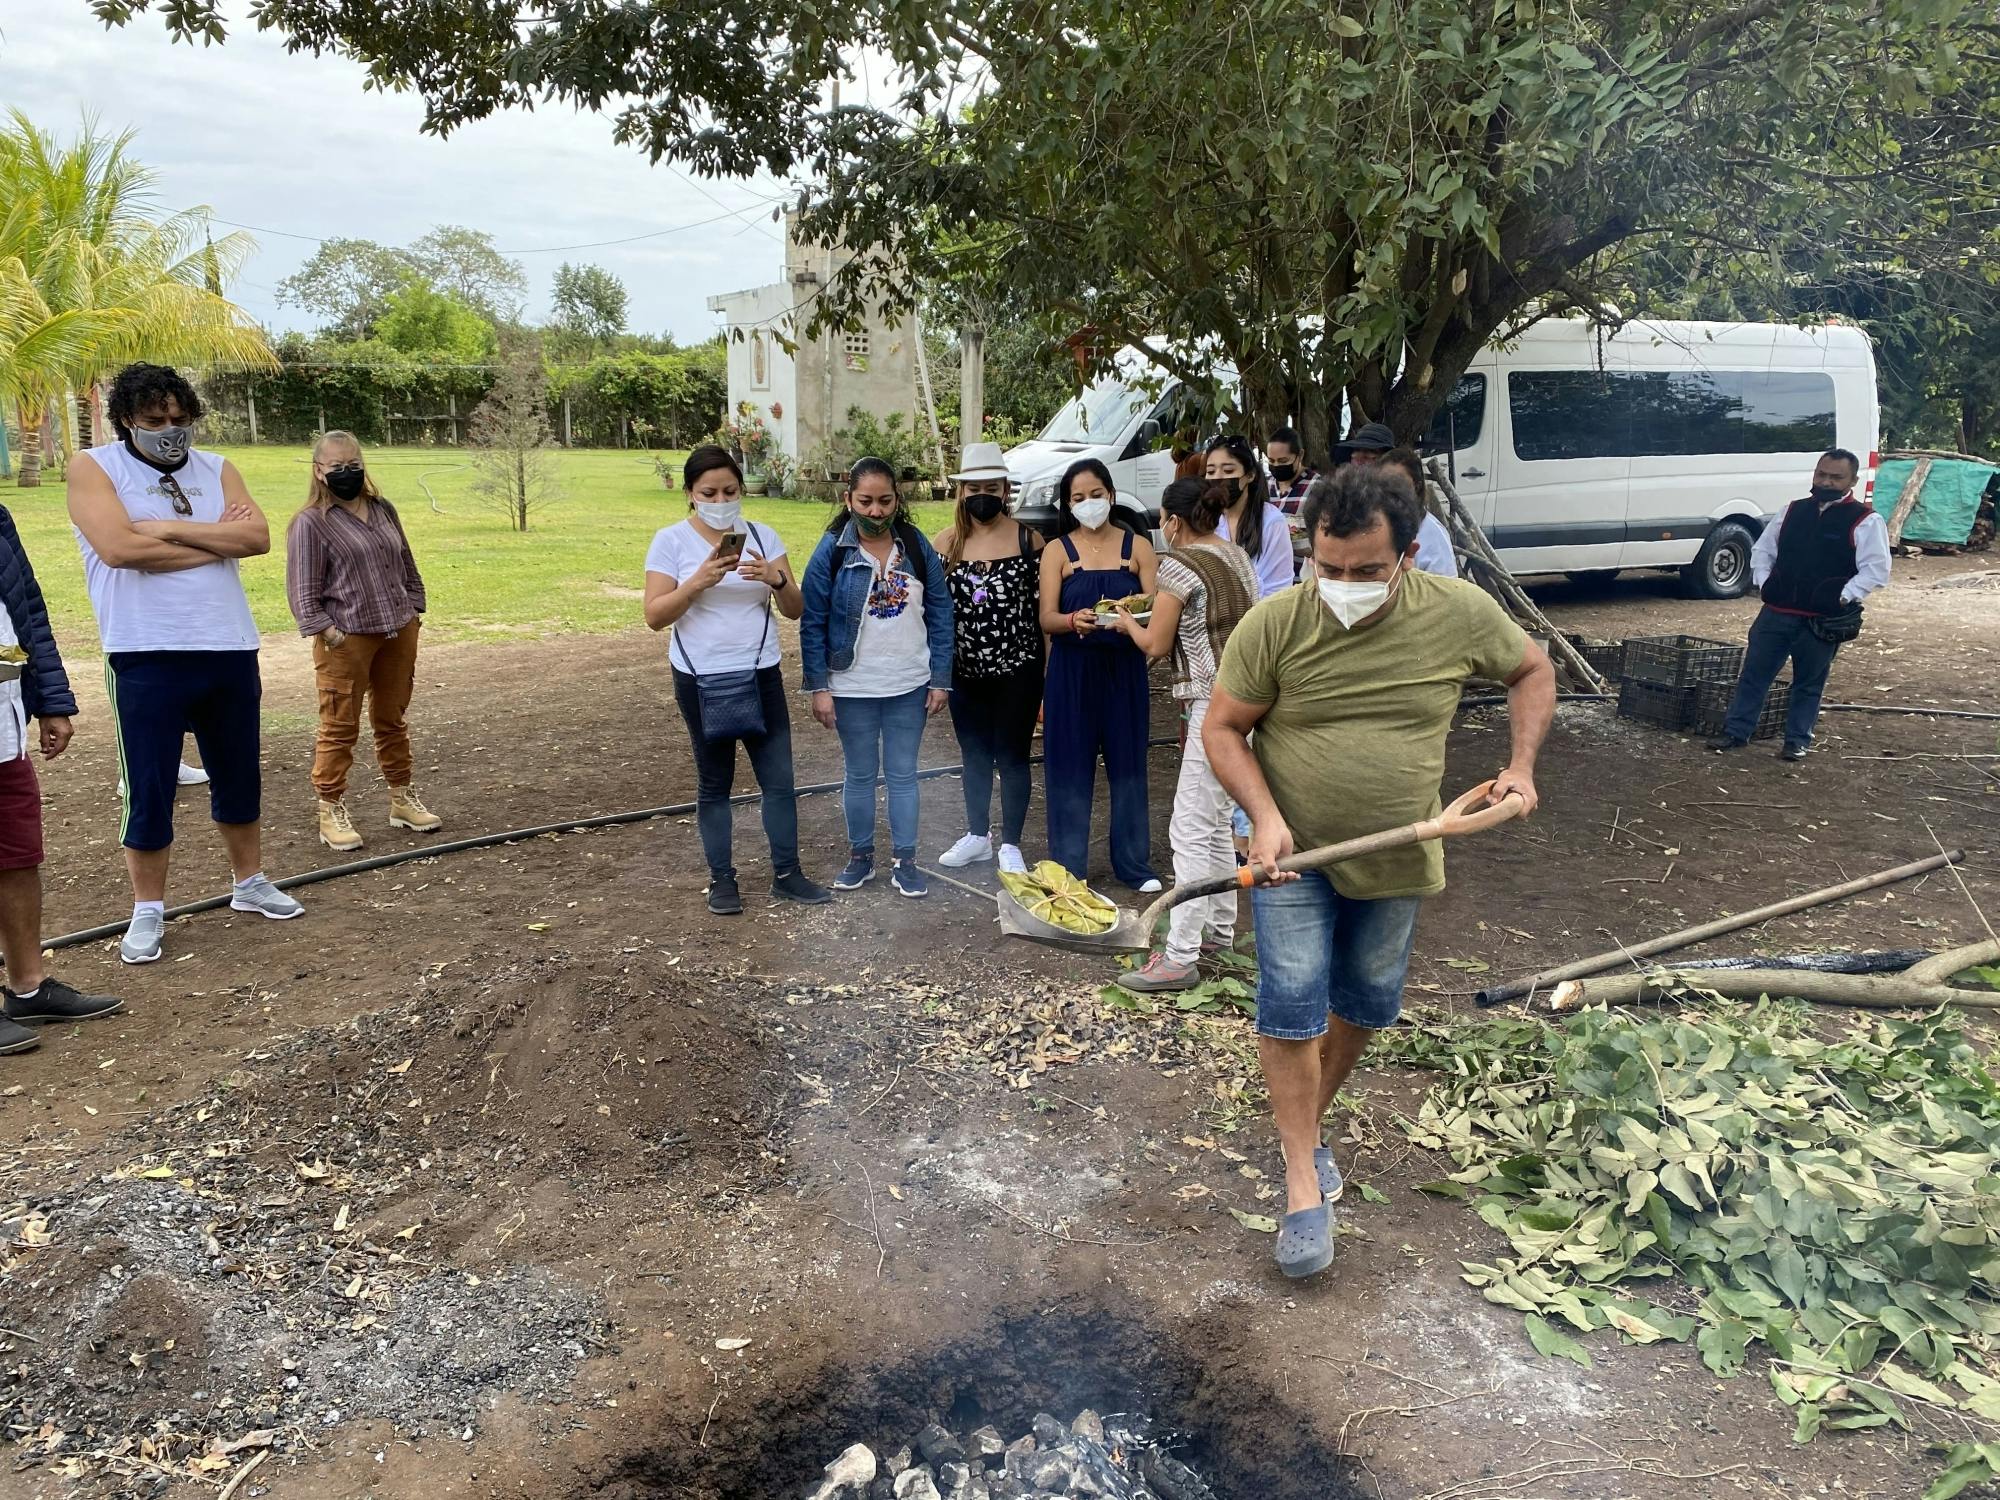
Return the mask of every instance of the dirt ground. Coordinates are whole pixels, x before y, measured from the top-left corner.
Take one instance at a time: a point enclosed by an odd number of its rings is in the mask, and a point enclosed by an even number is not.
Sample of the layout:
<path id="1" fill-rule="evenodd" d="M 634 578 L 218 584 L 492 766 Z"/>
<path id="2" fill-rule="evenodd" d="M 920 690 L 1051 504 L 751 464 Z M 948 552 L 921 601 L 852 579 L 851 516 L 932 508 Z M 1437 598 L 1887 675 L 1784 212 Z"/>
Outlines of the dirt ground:
<path id="1" fill-rule="evenodd" d="M 1914 1439 L 1856 1432 L 1798 1447 L 1761 1374 L 1719 1383 L 1689 1347 L 1593 1344 L 1594 1371 L 1536 1357 L 1515 1316 L 1460 1283 L 1457 1262 L 1489 1256 L 1494 1238 L 1468 1210 L 1411 1191 L 1440 1172 L 1395 1125 L 1423 1093 L 1423 1075 L 1363 1068 L 1344 1163 L 1388 1202 L 1347 1198 L 1336 1270 L 1289 1285 L 1227 1209 L 1261 1209 L 1279 1168 L 1268 1126 L 1216 1113 L 1248 1065 L 1240 1021 L 1151 1022 L 1097 1004 L 1106 963 L 1000 940 L 987 905 L 946 886 L 914 904 L 878 884 L 819 910 L 765 906 L 713 920 L 690 816 L 419 862 L 308 888 L 292 925 L 214 911 L 170 926 L 164 963 L 127 970 L 104 943 L 58 955 L 70 982 L 126 996 L 127 1012 L 0 1063 L 1 1495 L 189 1493 L 188 1457 L 249 1436 L 202 1481 L 219 1487 L 277 1438 L 238 1496 L 795 1496 L 849 1440 L 887 1438 L 947 1411 L 1023 1426 L 1036 1407 L 1133 1404 L 1181 1422 L 1225 1496 L 1911 1496 L 1938 1466 Z M 1541 763 L 1542 815 L 1452 851 L 1449 891 L 1423 914 L 1411 999 L 1456 1008 L 1479 981 L 1451 959 L 1514 974 L 1961 844 L 1971 898 L 2000 913 L 2000 760 L 1994 723 L 1830 713 L 1811 759 L 1790 767 L 1761 745 L 1735 758 L 1581 705 L 1565 706 Z M 421 786 L 455 835 L 689 800 L 692 768 L 656 638 L 634 634 L 430 650 L 415 706 Z M 1947 586 L 1992 559 L 1906 560 L 1835 669 L 1830 700 L 1999 708 L 2000 591 Z M 93 671 L 75 751 L 47 771 L 50 934 L 123 916 L 112 753 Z M 1955 880 L 1935 876 L 1727 939 L 1709 952 L 1955 945 L 1980 935 L 1979 918 Z M 283 875 L 335 862 L 310 833 L 310 665 L 297 641 L 266 649 L 267 867 Z M 1678 631 L 1738 639 L 1755 606 L 1690 603 L 1643 576 L 1536 588 L 1560 626 L 1602 638 Z M 184 794 L 176 899 L 217 890 L 222 865 L 197 792 Z M 1478 712 L 1454 732 L 1448 785 L 1481 779 L 1505 759 L 1505 716 Z M 808 869 L 826 879 L 844 849 L 836 797 L 801 801 Z M 924 783 L 925 850 L 961 831 L 958 782 Z M 370 771 L 351 795 L 372 853 L 402 848 Z M 838 776 L 838 745 L 808 720 L 795 724 L 801 784 Z M 753 897 L 767 872 L 753 810 L 738 810 L 738 861 Z M 1164 862 L 1173 755 L 1154 752 L 1156 857 Z M 939 720 L 924 761 L 957 759 Z"/>

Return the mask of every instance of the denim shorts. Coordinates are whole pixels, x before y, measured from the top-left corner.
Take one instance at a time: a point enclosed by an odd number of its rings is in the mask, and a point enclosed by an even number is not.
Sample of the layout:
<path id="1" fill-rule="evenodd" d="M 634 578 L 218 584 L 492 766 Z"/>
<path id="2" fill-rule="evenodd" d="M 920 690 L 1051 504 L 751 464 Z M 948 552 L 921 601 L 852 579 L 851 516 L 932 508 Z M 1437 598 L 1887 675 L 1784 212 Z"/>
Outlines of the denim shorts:
<path id="1" fill-rule="evenodd" d="M 1380 1030 L 1395 1024 L 1401 1013 L 1402 993 L 1421 897 L 1358 900 L 1339 895 L 1324 872 L 1308 871 L 1296 882 L 1252 889 L 1259 971 L 1256 1017 L 1257 1034 L 1281 1040 L 1313 1040 L 1327 1033 L 1330 1014 L 1361 1030 Z"/>

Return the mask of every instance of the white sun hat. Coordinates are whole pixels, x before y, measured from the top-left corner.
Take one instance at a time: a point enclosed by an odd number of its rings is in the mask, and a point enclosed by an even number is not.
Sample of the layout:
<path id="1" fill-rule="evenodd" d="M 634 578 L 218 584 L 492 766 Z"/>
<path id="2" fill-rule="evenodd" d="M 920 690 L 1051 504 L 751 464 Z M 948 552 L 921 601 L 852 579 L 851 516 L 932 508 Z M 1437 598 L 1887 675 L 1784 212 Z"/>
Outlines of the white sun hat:
<path id="1" fill-rule="evenodd" d="M 1005 464 L 1001 445 L 991 442 L 981 442 L 964 446 L 961 457 L 962 471 L 948 476 L 952 481 L 1007 480 L 1011 477 Z"/>

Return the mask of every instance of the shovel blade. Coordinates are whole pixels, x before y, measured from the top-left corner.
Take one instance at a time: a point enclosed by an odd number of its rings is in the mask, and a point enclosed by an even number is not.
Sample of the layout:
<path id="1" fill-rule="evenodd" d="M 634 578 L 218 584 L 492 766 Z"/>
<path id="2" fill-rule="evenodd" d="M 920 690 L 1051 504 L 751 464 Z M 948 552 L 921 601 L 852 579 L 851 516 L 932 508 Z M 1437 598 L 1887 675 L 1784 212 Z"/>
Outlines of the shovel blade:
<path id="1" fill-rule="evenodd" d="M 1148 937 L 1136 915 L 1120 908 L 1114 926 L 1102 933 L 1086 934 L 1073 932 L 1033 916 L 1003 891 L 996 898 L 999 923 L 1004 934 L 1053 947 L 1097 954 L 1144 950 L 1148 945 Z"/>

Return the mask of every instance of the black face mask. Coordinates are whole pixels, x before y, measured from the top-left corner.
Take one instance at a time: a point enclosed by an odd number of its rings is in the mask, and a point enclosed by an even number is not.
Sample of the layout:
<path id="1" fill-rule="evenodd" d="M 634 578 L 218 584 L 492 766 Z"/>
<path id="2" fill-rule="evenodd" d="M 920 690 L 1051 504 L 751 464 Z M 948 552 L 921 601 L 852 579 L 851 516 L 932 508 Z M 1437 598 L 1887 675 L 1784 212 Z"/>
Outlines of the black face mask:
<path id="1" fill-rule="evenodd" d="M 1242 479 L 1236 478 L 1222 478 L 1211 482 L 1218 484 L 1223 488 L 1227 503 L 1233 505 L 1241 498 L 1244 492 Z"/>
<path id="2" fill-rule="evenodd" d="M 1815 486 L 1810 490 L 1811 498 L 1821 504 L 1829 504 L 1840 500 L 1849 492 L 1846 487 L 1836 488 Z"/>
<path id="3" fill-rule="evenodd" d="M 1270 469 L 1273 478 L 1282 483 L 1288 483 L 1297 477 L 1300 468 L 1295 464 L 1271 464 Z"/>
<path id="4" fill-rule="evenodd" d="M 339 500 L 349 501 L 362 494 L 366 481 L 365 469 L 359 464 L 345 464 L 328 470 L 324 481 L 328 490 Z"/>
<path id="5" fill-rule="evenodd" d="M 968 495 L 965 499 L 966 512 L 972 520 L 981 524 L 990 523 L 1002 513 L 1006 505 L 1006 498 L 1001 495 L 981 492 Z"/>

